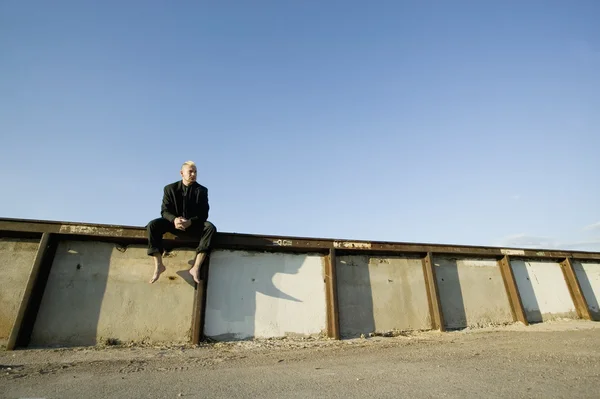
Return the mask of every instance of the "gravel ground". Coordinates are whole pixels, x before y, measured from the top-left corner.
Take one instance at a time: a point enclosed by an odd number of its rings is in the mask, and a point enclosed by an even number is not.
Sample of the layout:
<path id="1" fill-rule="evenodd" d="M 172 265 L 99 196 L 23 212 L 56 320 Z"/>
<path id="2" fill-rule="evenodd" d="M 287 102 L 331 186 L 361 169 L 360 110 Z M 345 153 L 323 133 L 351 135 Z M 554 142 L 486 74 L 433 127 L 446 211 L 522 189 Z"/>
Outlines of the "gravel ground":
<path id="1" fill-rule="evenodd" d="M 13 352 L 0 352 L 0 398 L 167 398 L 188 397 L 241 398 L 245 397 L 286 398 L 412 397 L 417 398 L 445 397 L 452 398 L 506 397 L 519 398 L 599 398 L 600 392 L 600 323 L 580 321 L 558 321 L 525 327 L 518 325 L 443 333 L 435 332 L 420 332 L 391 337 L 373 337 L 340 341 L 291 338 L 208 344 L 197 347 L 179 346 L 118 346 L 86 348 L 22 350 Z"/>

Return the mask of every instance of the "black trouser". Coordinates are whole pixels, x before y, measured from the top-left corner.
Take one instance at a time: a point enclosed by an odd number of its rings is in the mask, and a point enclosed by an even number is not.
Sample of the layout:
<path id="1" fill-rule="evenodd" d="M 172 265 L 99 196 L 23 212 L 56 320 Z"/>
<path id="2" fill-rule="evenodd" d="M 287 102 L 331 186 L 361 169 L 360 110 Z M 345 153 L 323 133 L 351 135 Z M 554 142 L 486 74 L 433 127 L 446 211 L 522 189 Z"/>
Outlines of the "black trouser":
<path id="1" fill-rule="evenodd" d="M 152 220 L 146 227 L 148 240 L 148 255 L 152 256 L 157 253 L 162 254 L 164 250 L 163 243 L 163 235 L 168 232 L 177 236 L 199 238 L 200 242 L 196 250 L 197 253 L 205 252 L 209 252 L 212 239 L 216 232 L 216 228 L 211 222 L 207 221 L 203 223 L 193 224 L 184 231 L 176 229 L 173 223 L 163 217 Z"/>

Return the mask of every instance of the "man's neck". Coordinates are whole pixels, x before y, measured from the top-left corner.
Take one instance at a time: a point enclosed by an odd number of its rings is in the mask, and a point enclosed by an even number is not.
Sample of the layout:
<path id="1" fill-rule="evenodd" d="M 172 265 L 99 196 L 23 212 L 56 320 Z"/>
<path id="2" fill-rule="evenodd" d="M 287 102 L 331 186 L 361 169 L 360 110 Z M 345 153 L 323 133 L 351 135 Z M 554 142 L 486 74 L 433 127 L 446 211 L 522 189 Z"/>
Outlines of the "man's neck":
<path id="1" fill-rule="evenodd" d="M 192 186 L 194 182 L 190 182 L 186 184 L 186 182 L 182 180 L 182 184 L 187 187 L 191 186 L 191 184 Z"/>

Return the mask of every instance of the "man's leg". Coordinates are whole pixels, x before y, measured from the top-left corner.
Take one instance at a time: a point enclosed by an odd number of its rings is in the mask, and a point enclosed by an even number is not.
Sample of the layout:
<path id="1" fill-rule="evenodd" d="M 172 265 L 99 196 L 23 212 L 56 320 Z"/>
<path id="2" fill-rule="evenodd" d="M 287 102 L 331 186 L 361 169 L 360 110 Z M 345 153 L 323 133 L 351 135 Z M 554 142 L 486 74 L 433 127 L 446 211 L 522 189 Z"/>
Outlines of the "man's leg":
<path id="1" fill-rule="evenodd" d="M 206 253 L 210 250 L 211 246 L 212 238 L 216 232 L 216 228 L 210 221 L 205 221 L 203 227 L 201 234 L 201 238 L 198 247 L 196 251 L 197 253 L 193 267 L 189 271 L 193 278 L 196 283 L 200 284 L 200 276 L 201 266 L 206 256 Z"/>
<path id="2" fill-rule="evenodd" d="M 153 219 L 147 226 L 148 246 L 148 255 L 153 257 L 154 259 L 155 270 L 153 275 L 149 282 L 153 283 L 158 280 L 159 276 L 166 270 L 162 260 L 162 254 L 164 249 L 162 245 L 163 236 L 166 232 L 171 231 L 174 227 L 171 222 L 164 218 Z"/>

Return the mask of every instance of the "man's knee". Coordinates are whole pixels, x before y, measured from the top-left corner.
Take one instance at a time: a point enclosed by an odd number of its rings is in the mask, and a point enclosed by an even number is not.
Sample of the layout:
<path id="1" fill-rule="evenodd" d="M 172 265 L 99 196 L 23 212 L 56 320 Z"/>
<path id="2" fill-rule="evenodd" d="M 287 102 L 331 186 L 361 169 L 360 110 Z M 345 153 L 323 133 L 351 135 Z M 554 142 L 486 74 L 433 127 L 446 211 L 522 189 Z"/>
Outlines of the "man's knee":
<path id="1" fill-rule="evenodd" d="M 209 232 L 216 233 L 217 231 L 217 229 L 215 225 L 209 221 L 205 221 L 204 224 L 204 229 Z"/>
<path id="2" fill-rule="evenodd" d="M 169 221 L 163 218 L 158 218 L 149 222 L 146 227 L 147 231 L 154 231 L 158 229 L 164 229 L 166 223 L 164 223 Z"/>

